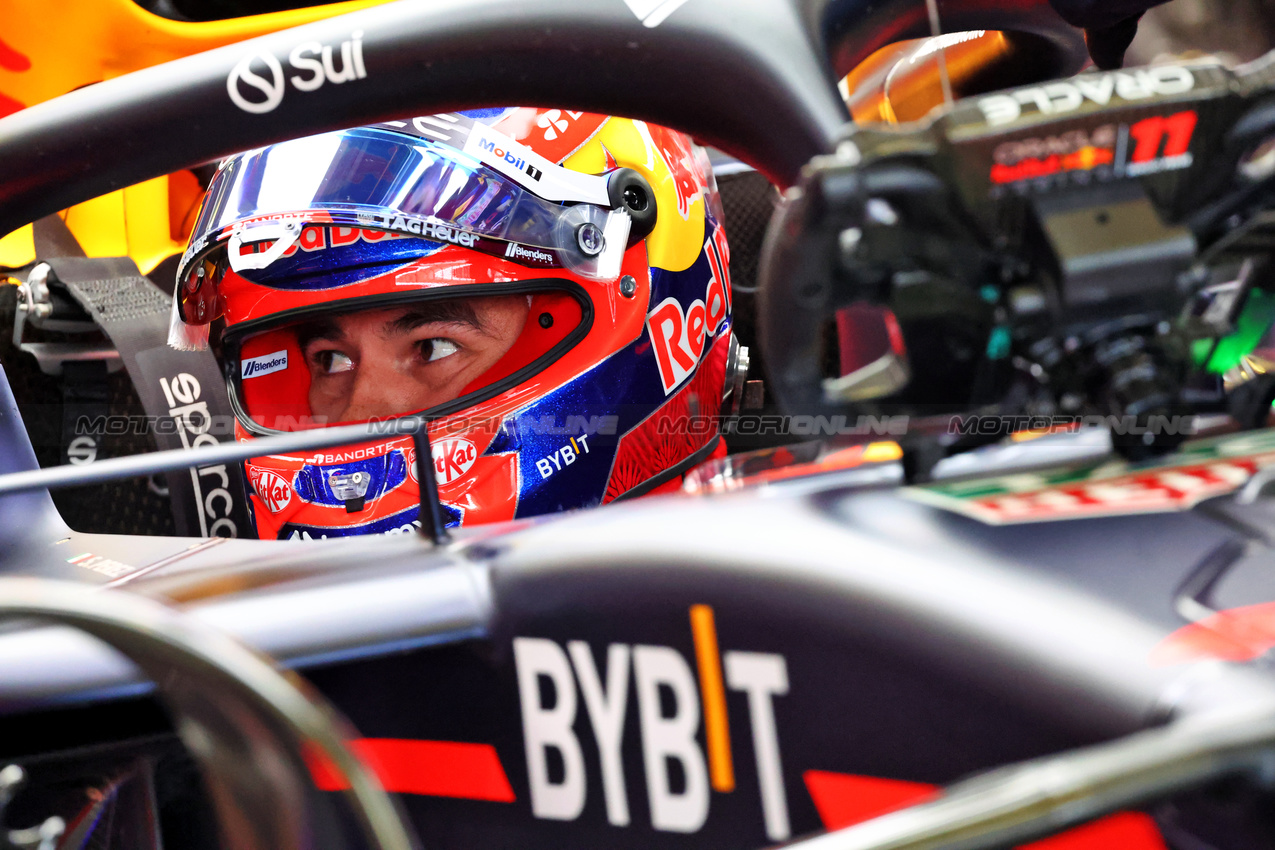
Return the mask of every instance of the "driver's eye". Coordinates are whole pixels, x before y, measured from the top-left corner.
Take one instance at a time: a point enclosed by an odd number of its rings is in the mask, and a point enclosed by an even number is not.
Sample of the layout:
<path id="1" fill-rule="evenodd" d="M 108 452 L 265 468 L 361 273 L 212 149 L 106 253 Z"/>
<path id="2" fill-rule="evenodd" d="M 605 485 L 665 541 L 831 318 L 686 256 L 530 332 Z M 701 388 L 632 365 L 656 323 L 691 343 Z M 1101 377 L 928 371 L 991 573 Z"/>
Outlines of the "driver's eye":
<path id="1" fill-rule="evenodd" d="M 459 350 L 459 346 L 452 341 L 444 338 L 429 338 L 419 343 L 423 358 L 428 362 L 436 361 L 454 354 Z"/>
<path id="2" fill-rule="evenodd" d="M 322 371 L 326 374 L 332 374 L 354 370 L 354 363 L 348 355 L 334 350 L 325 350 L 317 353 L 315 358 Z"/>

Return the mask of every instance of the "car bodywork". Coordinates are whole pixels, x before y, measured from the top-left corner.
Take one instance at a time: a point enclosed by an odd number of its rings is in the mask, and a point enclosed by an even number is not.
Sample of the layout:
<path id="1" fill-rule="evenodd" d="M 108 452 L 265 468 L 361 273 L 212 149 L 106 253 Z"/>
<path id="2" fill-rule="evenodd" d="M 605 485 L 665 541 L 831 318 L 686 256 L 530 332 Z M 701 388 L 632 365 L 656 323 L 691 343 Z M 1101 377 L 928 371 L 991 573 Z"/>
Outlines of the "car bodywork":
<path id="1" fill-rule="evenodd" d="M 8 571 L 126 589 L 181 608 L 300 671 L 359 729 L 355 747 L 374 766 L 428 846 L 758 846 L 853 823 L 914 800 L 973 772 L 1187 722 L 1221 709 L 1266 708 L 1275 684 L 1258 659 L 1273 642 L 1264 625 L 1271 594 L 1268 502 L 1234 495 L 1273 449 L 1261 431 L 1192 447 L 1161 467 L 1111 470 L 1108 444 L 1083 432 L 954 457 L 929 488 L 903 488 L 897 459 L 864 457 L 755 481 L 730 494 L 666 497 L 535 522 L 476 528 L 440 544 L 409 536 L 316 543 L 91 535 L 68 530 L 42 489 L 0 494 L 0 548 Z M 646 5 L 480 2 L 397 4 L 220 49 L 68 96 L 0 120 L 0 232 L 138 180 L 276 139 L 418 111 L 526 100 L 636 115 L 694 132 L 788 184 L 811 156 L 828 150 L 846 113 L 829 80 L 885 41 L 922 32 L 920 4 L 730 3 L 690 0 L 656 22 Z M 94 777 L 147 758 L 160 788 L 154 806 L 169 825 L 198 792 L 140 673 L 99 644 L 66 629 L 22 627 L 0 636 L 0 701 L 10 733 L 2 755 L 26 765 L 34 786 L 92 784 Z M 1156 847 L 1185 835 L 1228 835 L 1238 846 L 1264 839 L 1257 803 L 1240 791 L 1222 799 L 1199 791 L 1108 816 L 1111 803 L 1032 823 L 1022 836 L 1035 838 L 1096 813 L 1107 816 L 1050 845 Z M 1004 524 L 960 506 L 989 488 L 1011 490 L 1040 469 L 1062 467 L 1143 477 L 1174 493 L 1152 513 L 1055 514 Z M 278 86 L 270 110 L 245 110 L 226 95 L 255 56 L 285 56 L 301 40 L 338 45 L 360 32 L 372 86 L 331 85 L 309 93 Z M 957 9 L 948 26 L 1034 29 L 1072 57 L 1077 44 L 1042 5 L 1010 4 Z M 30 471 L 34 461 L 8 390 L 0 394 L 0 470 Z M 1212 469 L 1213 488 L 1182 490 L 1192 462 Z M 33 821 L 52 798 L 36 796 L 9 813 Z M 1076 498 L 1041 477 L 1044 506 Z"/>

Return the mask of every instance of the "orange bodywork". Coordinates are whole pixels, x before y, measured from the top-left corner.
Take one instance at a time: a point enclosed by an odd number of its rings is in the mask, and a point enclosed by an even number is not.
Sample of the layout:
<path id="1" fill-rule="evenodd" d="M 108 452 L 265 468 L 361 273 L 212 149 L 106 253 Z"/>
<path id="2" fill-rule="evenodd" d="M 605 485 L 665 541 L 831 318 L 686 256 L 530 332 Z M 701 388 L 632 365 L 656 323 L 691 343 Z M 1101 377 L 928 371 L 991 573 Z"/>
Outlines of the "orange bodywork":
<path id="1" fill-rule="evenodd" d="M 953 97 L 958 98 L 986 90 L 985 80 L 994 75 L 999 66 L 1012 61 L 1023 46 L 1015 44 L 1005 33 L 995 31 L 971 31 L 946 34 L 937 38 L 916 39 L 891 44 L 875 52 L 843 79 L 841 87 L 854 120 L 859 123 L 897 123 L 919 120 L 944 102 L 940 68 L 940 56 L 945 64 Z"/>
<path id="2" fill-rule="evenodd" d="M 282 29 L 385 2 L 381 0 L 354 0 L 315 7 L 209 22 L 176 21 L 147 12 L 131 0 L 63 0 L 55 5 L 41 0 L 0 0 L 0 117 L 88 85 L 182 57 Z M 144 274 L 168 257 L 182 252 L 202 190 L 191 172 L 179 172 L 117 191 L 64 211 L 61 215 L 89 256 L 131 256 Z M 36 259 L 30 225 L 0 238 L 0 268 L 21 268 Z"/>

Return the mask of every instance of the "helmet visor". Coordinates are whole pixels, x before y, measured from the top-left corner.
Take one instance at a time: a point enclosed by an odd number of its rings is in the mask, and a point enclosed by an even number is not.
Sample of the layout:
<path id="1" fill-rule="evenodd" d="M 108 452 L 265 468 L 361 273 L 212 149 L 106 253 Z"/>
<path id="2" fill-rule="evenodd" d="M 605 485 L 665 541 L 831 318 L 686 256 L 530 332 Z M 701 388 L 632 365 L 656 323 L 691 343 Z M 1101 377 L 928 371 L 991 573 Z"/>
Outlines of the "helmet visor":
<path id="1" fill-rule="evenodd" d="M 227 335 L 224 350 L 234 407 L 243 425 L 258 434 L 395 418 L 427 411 L 441 415 L 476 403 L 519 384 L 553 362 L 582 337 L 588 326 L 587 300 L 572 283 L 539 282 L 516 294 L 486 286 L 465 287 L 468 293 L 426 293 L 410 299 L 388 298 L 369 305 L 366 298 L 355 308 L 336 303 L 270 326 L 258 326 Z"/>
<path id="2" fill-rule="evenodd" d="M 462 147 L 373 126 L 297 139 L 241 154 L 224 162 L 211 183 L 178 274 L 181 281 L 198 272 L 200 264 L 218 248 L 226 248 L 229 267 L 241 274 L 263 273 L 297 242 L 305 224 L 331 224 L 396 232 L 482 251 L 540 269 L 561 267 L 590 278 L 616 278 L 629 233 L 629 214 L 609 208 L 605 176 L 579 174 L 538 158 L 542 169 L 527 163 L 535 154 L 512 140 L 491 142 L 488 127 L 479 141 Z M 554 177 L 562 184 L 552 194 L 576 201 L 545 200 L 528 185 L 552 187 Z M 184 319 L 199 322 L 204 320 L 183 310 Z"/>

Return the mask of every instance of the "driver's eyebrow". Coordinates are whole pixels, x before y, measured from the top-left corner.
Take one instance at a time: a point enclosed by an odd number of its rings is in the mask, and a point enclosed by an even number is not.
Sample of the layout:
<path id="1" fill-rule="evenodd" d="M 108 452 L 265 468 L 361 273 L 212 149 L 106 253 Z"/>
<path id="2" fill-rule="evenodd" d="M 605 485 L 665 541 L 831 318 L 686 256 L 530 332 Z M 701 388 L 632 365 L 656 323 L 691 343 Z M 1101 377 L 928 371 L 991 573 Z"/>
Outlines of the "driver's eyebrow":
<path id="1" fill-rule="evenodd" d="M 338 323 L 331 319 L 317 319 L 303 325 L 297 329 L 296 336 L 299 348 L 304 351 L 311 342 L 317 339 L 322 339 L 332 341 L 341 341 L 344 337 L 344 333 Z"/>
<path id="2" fill-rule="evenodd" d="M 447 300 L 422 304 L 412 308 L 400 316 L 385 323 L 384 332 L 387 336 L 407 333 L 423 325 L 433 323 L 453 323 L 466 324 L 481 332 L 485 329 L 471 304 L 462 300 Z"/>

